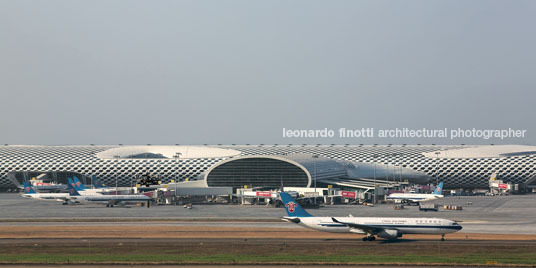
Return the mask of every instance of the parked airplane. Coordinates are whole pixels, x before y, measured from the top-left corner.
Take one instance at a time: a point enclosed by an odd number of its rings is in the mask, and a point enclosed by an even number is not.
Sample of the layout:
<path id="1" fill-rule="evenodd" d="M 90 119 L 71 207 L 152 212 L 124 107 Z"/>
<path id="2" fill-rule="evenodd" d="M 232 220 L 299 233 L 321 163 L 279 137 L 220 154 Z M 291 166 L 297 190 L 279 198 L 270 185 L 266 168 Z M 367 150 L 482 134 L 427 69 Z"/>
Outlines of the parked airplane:
<path id="1" fill-rule="evenodd" d="M 74 180 L 70 178 L 68 178 L 68 184 L 69 184 L 79 192 L 82 196 L 91 195 L 102 195 L 101 190 L 99 189 L 89 189 L 84 186 L 79 180 L 78 178 L 74 177 Z"/>
<path id="2" fill-rule="evenodd" d="M 69 195 L 68 193 L 40 193 L 36 192 L 32 186 L 27 182 L 23 182 L 24 192 L 21 196 L 28 198 L 32 198 L 40 200 L 50 200 L 64 202 L 62 203 L 67 204 L 67 202 Z"/>
<path id="3" fill-rule="evenodd" d="M 106 186 L 100 182 L 96 176 L 92 176 L 92 182 L 93 186 L 97 189 L 106 188 L 111 188 L 107 186 Z"/>
<path id="4" fill-rule="evenodd" d="M 306 212 L 287 192 L 281 192 L 280 195 L 288 215 L 288 217 L 283 217 L 283 220 L 296 223 L 308 228 L 321 231 L 339 233 L 347 233 L 366 234 L 362 241 L 374 241 L 376 236 L 386 239 L 393 240 L 398 238 L 405 234 L 440 234 L 443 242 L 445 234 L 456 232 L 463 228 L 454 221 L 445 219 L 431 218 L 404 218 L 394 217 L 390 218 L 386 217 L 315 217 Z"/>
<path id="5" fill-rule="evenodd" d="M 65 191 L 67 188 L 67 186 L 62 184 L 49 183 L 40 181 L 32 180 L 30 181 L 33 188 L 40 192 L 52 192 Z"/>
<path id="6" fill-rule="evenodd" d="M 432 194 L 427 194 L 405 193 L 393 193 L 386 197 L 387 200 L 393 200 L 401 202 L 411 203 L 415 203 L 434 200 L 439 199 L 444 197 L 442 194 L 443 182 L 441 182 L 436 188 Z"/>
<path id="7" fill-rule="evenodd" d="M 112 207 L 115 205 L 123 205 L 127 203 L 142 202 L 146 202 L 147 207 L 151 206 L 150 205 L 151 198 L 145 195 L 105 195 L 98 193 L 88 193 L 82 196 L 76 188 L 76 183 L 68 184 L 69 194 L 69 199 L 74 202 L 89 203 L 89 202 L 106 203 L 106 207 Z"/>

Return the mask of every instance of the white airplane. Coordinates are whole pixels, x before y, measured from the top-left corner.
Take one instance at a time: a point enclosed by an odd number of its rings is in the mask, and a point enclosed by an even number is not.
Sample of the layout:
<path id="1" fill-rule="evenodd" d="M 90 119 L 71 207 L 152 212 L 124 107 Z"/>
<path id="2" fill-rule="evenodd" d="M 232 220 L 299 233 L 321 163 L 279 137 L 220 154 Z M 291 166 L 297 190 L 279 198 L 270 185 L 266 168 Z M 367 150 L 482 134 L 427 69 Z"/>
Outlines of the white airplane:
<path id="1" fill-rule="evenodd" d="M 90 189 L 85 187 L 80 181 L 77 177 L 72 177 L 75 179 L 68 178 L 68 183 L 80 193 L 80 195 L 84 196 L 87 195 L 102 195 L 102 193 L 103 189 Z"/>
<path id="2" fill-rule="evenodd" d="M 73 202 L 87 203 L 91 202 L 102 203 L 106 203 L 106 207 L 112 207 L 115 205 L 123 205 L 127 203 L 140 202 L 146 202 L 147 207 L 151 206 L 150 205 L 151 198 L 145 195 L 106 195 L 99 193 L 93 193 L 89 192 L 83 195 L 81 195 L 76 188 L 78 186 L 74 183 L 68 184 L 69 194 L 68 199 Z"/>
<path id="3" fill-rule="evenodd" d="M 339 233 L 347 233 L 366 234 L 362 241 L 371 241 L 375 240 L 375 236 L 386 239 L 393 240 L 398 238 L 405 234 L 436 234 L 440 235 L 443 242 L 445 234 L 456 232 L 463 228 L 452 220 L 433 218 L 409 218 L 367 217 L 315 217 L 306 212 L 287 192 L 281 192 L 280 195 L 286 209 L 288 217 L 283 217 L 283 220 L 301 225 L 308 228 L 320 231 Z"/>
<path id="4" fill-rule="evenodd" d="M 386 197 L 387 200 L 394 200 L 394 201 L 415 203 L 427 201 L 436 200 L 444 197 L 442 194 L 443 182 L 441 182 L 436 188 L 432 194 L 427 194 L 405 193 L 393 193 Z"/>
<path id="5" fill-rule="evenodd" d="M 26 198 L 33 198 L 38 200 L 42 200 L 57 201 L 64 202 L 64 204 L 66 204 L 69 197 L 69 193 L 37 193 L 29 183 L 25 181 L 26 182 L 23 182 L 24 189 L 24 193 L 20 195 Z"/>

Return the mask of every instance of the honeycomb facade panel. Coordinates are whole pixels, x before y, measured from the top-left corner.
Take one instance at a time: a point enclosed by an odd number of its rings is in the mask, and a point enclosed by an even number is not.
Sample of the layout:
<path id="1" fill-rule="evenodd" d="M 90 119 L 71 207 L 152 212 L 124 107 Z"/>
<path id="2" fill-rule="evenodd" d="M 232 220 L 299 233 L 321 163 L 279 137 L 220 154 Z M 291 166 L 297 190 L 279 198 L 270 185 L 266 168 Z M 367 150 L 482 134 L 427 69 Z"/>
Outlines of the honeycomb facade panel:
<path id="1" fill-rule="evenodd" d="M 498 173 L 499 179 L 513 183 L 523 183 L 536 174 L 536 159 L 534 153 L 523 154 L 523 151 L 534 152 L 534 148 L 496 146 L 489 148 L 478 146 L 461 145 L 457 146 L 421 145 L 382 146 L 378 145 L 363 146 L 351 145 L 344 146 L 336 145 L 252 145 L 202 146 L 193 159 L 185 157 L 148 159 L 132 158 L 102 158 L 97 155 L 122 146 L 21 146 L 0 146 L 0 187 L 13 187 L 6 174 L 13 171 L 72 171 L 87 176 L 96 175 L 106 184 L 115 184 L 117 178 L 119 186 L 129 186 L 132 178 L 147 173 L 160 177 L 163 182 L 169 182 L 170 180 L 195 179 L 214 165 L 235 156 L 309 154 L 314 154 L 331 159 L 388 165 L 395 170 L 400 166 L 423 172 L 434 178 L 438 176 L 444 182 L 446 188 L 469 188 L 473 187 L 484 188 L 488 187 L 488 180 L 492 173 Z M 167 146 L 157 146 L 153 148 L 165 150 L 164 155 L 169 156 L 176 148 L 186 155 L 193 147 Z M 152 150 L 152 146 L 140 146 L 148 150 Z M 448 157 L 435 157 L 436 153 L 440 155 L 444 154 Z M 129 151 L 128 147 L 117 151 Z M 499 150 L 496 157 L 491 153 Z M 484 156 L 479 156 L 480 147 Z M 141 151 L 137 147 L 135 152 Z"/>

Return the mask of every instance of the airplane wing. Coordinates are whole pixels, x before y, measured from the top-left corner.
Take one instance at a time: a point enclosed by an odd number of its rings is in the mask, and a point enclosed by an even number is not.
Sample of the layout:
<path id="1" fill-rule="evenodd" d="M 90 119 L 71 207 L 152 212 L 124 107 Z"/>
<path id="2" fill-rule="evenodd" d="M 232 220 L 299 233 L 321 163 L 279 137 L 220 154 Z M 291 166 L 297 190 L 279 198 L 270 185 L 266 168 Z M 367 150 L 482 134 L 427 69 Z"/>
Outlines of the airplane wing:
<path id="1" fill-rule="evenodd" d="M 385 231 L 385 228 L 378 227 L 364 224 L 349 223 L 345 222 L 341 222 L 336 219 L 333 217 L 332 216 L 332 221 L 336 223 L 338 223 L 346 225 L 349 227 L 359 229 L 366 233 L 370 234 L 372 235 L 377 234 L 383 231 Z"/>

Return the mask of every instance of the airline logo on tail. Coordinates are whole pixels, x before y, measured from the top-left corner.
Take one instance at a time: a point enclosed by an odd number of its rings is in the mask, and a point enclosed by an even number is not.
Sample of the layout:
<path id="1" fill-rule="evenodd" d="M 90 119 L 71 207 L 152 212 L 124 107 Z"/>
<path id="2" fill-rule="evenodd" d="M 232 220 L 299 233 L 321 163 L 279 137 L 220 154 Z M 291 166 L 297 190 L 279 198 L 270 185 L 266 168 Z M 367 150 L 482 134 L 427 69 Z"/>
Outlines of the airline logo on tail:
<path id="1" fill-rule="evenodd" d="M 442 194 L 443 182 L 440 182 L 439 184 L 434 191 L 433 194 L 440 195 Z"/>
<path id="2" fill-rule="evenodd" d="M 311 217 L 311 215 L 304 210 L 289 194 L 285 192 L 281 192 L 280 195 L 282 201 L 286 209 L 287 213 L 289 217 Z"/>
<path id="3" fill-rule="evenodd" d="M 69 179 L 68 189 L 70 196 L 80 196 L 79 192 L 76 190 L 75 185 L 76 185 L 69 177 L 68 181 Z"/>
<path id="4" fill-rule="evenodd" d="M 24 186 L 24 190 L 26 194 L 34 194 L 36 193 L 28 182 L 24 182 L 23 184 Z"/>
<path id="5" fill-rule="evenodd" d="M 290 202 L 285 205 L 290 213 L 292 213 L 296 210 L 294 209 L 299 205 L 292 201 Z"/>
<path id="6" fill-rule="evenodd" d="M 83 191 L 87 189 L 83 184 L 81 184 L 80 180 L 75 176 L 73 176 L 73 180 L 76 185 L 76 187 L 73 187 L 78 191 Z"/>
<path id="7" fill-rule="evenodd" d="M 104 188 L 104 185 L 101 183 L 100 182 L 96 176 L 94 174 L 92 177 L 92 181 L 95 188 Z"/>
<path id="8" fill-rule="evenodd" d="M 75 184 L 71 178 L 68 178 L 68 184 L 71 185 L 73 189 L 75 188 Z"/>

